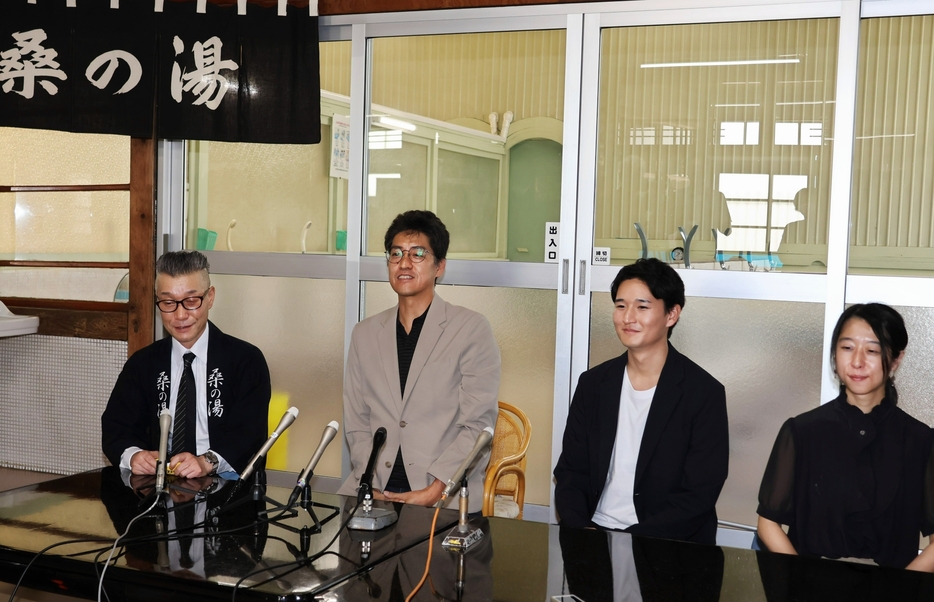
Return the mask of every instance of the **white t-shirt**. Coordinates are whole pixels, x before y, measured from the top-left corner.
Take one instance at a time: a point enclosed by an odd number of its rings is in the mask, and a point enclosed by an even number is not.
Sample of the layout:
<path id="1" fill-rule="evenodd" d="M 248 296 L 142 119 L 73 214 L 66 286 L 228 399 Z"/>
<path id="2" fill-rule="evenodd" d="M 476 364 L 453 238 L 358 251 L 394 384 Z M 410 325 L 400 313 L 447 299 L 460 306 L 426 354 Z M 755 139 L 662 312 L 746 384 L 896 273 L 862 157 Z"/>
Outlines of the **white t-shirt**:
<path id="1" fill-rule="evenodd" d="M 606 483 L 592 520 L 597 524 L 610 529 L 625 529 L 639 522 L 633 500 L 636 465 L 649 410 L 655 393 L 656 386 L 644 391 L 636 391 L 630 381 L 627 367 L 624 372 L 616 436 Z"/>

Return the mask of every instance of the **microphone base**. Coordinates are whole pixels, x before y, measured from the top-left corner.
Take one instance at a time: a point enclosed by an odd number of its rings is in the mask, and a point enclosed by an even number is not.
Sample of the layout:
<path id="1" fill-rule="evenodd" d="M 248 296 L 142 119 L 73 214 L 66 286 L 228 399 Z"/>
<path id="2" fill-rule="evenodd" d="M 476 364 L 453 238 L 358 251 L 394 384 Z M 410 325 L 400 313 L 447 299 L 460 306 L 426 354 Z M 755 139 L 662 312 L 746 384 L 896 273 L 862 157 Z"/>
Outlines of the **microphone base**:
<path id="1" fill-rule="evenodd" d="M 366 512 L 358 510 L 348 522 L 347 528 L 353 530 L 378 531 L 395 523 L 398 519 L 398 514 L 393 510 L 382 508 L 373 508 Z"/>
<path id="2" fill-rule="evenodd" d="M 454 551 L 465 551 L 478 542 L 484 537 L 484 532 L 479 528 L 470 528 L 465 532 L 461 532 L 458 526 L 454 526 L 444 539 L 441 545 L 446 549 Z"/>

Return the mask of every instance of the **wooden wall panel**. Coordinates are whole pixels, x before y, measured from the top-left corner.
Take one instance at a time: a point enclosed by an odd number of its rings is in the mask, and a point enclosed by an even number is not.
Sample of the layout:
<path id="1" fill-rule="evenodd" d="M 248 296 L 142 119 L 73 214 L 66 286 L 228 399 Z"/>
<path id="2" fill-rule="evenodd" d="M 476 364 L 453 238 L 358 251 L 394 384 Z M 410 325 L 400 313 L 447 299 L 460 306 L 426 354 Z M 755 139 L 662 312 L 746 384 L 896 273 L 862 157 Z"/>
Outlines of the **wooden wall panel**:
<path id="1" fill-rule="evenodd" d="M 127 321 L 128 356 L 153 342 L 154 338 L 154 290 L 155 258 L 154 181 L 155 147 L 153 140 L 133 138 L 131 144 L 130 208 L 129 295 Z"/>

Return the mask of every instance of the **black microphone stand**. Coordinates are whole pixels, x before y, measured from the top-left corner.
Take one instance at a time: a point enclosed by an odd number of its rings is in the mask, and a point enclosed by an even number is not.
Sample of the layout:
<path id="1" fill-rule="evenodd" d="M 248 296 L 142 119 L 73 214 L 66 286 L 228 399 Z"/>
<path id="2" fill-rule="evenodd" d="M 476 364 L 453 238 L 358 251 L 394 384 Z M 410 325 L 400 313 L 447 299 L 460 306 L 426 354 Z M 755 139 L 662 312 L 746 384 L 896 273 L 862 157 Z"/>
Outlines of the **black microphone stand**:
<path id="1" fill-rule="evenodd" d="M 230 503 L 230 498 L 224 506 L 224 512 L 246 503 L 252 502 L 257 505 L 257 517 L 268 516 L 273 512 L 278 512 L 273 521 L 282 528 L 291 532 L 300 534 L 303 538 L 321 532 L 322 526 L 340 514 L 340 509 L 335 506 L 313 501 L 310 485 L 306 484 L 302 489 L 299 507 L 307 512 L 313 523 L 311 526 L 306 525 L 300 528 L 296 528 L 281 522 L 299 516 L 300 510 L 288 504 L 284 504 L 267 495 L 267 484 L 265 470 L 258 470 L 253 473 L 253 481 L 250 494 Z M 319 520 L 312 507 L 324 508 L 330 511 L 323 520 Z M 242 481 L 238 481 L 230 496 L 231 499 Z"/>

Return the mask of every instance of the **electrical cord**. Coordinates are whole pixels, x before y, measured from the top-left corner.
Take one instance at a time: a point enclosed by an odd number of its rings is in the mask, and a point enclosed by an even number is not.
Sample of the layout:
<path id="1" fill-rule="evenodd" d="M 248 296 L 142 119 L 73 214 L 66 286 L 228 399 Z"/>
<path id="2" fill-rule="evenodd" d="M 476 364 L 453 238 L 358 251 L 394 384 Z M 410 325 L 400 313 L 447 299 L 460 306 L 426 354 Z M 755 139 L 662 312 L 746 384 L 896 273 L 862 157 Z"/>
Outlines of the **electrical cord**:
<path id="1" fill-rule="evenodd" d="M 425 568 L 424 572 L 419 582 L 405 600 L 405 602 L 410 602 L 423 585 L 428 577 L 432 555 L 435 529 L 438 516 L 443 503 L 447 496 L 442 495 L 441 499 L 437 505 L 435 511 L 432 521 L 429 533 L 429 545 Z"/>
<path id="2" fill-rule="evenodd" d="M 116 550 L 117 546 L 121 539 L 125 537 L 134 523 L 139 519 L 146 515 L 154 509 L 158 503 L 162 493 L 156 495 L 150 507 L 129 521 L 124 533 L 114 540 L 108 559 L 105 563 L 100 575 L 97 598 L 97 602 L 102 602 L 103 583 L 107 569 Z"/>

